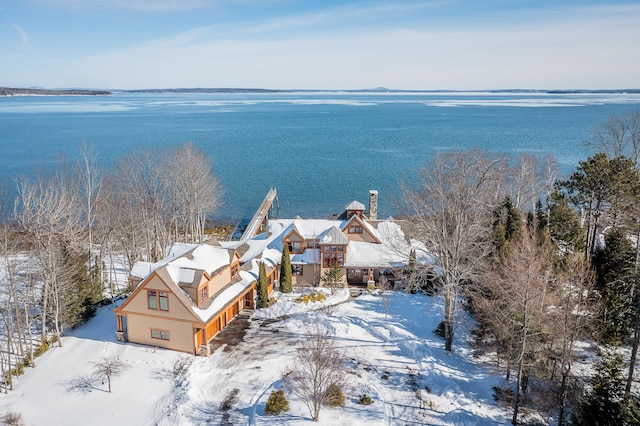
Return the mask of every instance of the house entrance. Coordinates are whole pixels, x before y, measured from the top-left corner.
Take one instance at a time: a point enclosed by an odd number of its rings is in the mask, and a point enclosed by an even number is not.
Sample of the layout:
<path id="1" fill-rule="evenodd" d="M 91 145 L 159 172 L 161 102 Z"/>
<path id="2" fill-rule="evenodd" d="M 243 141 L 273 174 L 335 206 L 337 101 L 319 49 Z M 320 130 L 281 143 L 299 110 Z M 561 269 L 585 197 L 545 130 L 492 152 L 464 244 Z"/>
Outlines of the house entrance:
<path id="1" fill-rule="evenodd" d="M 347 283 L 350 285 L 363 285 L 367 283 L 368 273 L 368 269 L 350 268 L 347 271 Z"/>

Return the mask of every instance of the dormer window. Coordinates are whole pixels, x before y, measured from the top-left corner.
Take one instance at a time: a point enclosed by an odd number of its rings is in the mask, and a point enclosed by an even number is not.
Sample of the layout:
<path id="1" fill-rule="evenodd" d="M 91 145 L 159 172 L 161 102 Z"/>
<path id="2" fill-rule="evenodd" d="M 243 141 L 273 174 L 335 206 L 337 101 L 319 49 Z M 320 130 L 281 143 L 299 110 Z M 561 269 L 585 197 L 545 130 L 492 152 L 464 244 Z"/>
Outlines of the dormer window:
<path id="1" fill-rule="evenodd" d="M 199 289 L 198 296 L 198 303 L 200 304 L 204 302 L 204 301 L 208 299 L 208 285 L 205 285 L 205 286 Z"/>
<path id="2" fill-rule="evenodd" d="M 351 234 L 362 234 L 363 232 L 363 230 L 361 226 L 357 225 L 351 225 L 350 227 L 349 225 L 348 232 Z"/>
<path id="3" fill-rule="evenodd" d="M 301 242 L 293 241 L 292 242 L 288 242 L 288 246 L 290 253 L 301 253 Z"/>
<path id="4" fill-rule="evenodd" d="M 239 276 L 240 267 L 238 263 L 236 263 L 231 266 L 231 280 L 234 280 L 240 277 Z"/>

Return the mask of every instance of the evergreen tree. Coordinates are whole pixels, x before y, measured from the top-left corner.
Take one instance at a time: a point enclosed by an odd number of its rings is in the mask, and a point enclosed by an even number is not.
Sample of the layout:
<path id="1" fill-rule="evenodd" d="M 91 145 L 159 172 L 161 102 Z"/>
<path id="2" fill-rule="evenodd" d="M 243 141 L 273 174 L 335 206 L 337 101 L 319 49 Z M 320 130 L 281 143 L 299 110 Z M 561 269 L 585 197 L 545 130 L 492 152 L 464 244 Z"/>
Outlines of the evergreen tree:
<path id="1" fill-rule="evenodd" d="M 280 266 L 280 292 L 285 293 L 290 293 L 292 290 L 292 270 L 290 258 L 290 253 L 287 245 L 285 242 L 282 253 L 282 258 Z"/>
<path id="2" fill-rule="evenodd" d="M 623 398 L 624 388 L 623 369 L 624 363 L 621 355 L 606 353 L 600 362 L 595 365 L 595 374 L 591 380 L 591 388 L 585 395 L 572 419 L 573 425 L 588 426 L 618 426 L 628 424 L 625 420 Z"/>
<path id="3" fill-rule="evenodd" d="M 604 153 L 598 153 L 584 161 L 580 161 L 577 169 L 567 181 L 559 183 L 562 187 L 566 188 L 573 203 L 585 212 L 585 225 L 587 229 L 586 248 L 586 255 L 590 257 L 595 254 L 597 247 L 597 237 L 605 225 L 602 219 L 605 214 L 614 226 L 624 223 L 624 219 L 636 204 L 640 181 L 636 167 L 633 161 L 623 156 L 610 158 Z"/>
<path id="4" fill-rule="evenodd" d="M 410 251 L 409 258 L 408 262 L 409 272 L 411 275 L 415 275 L 417 272 L 417 256 L 416 251 L 413 247 Z"/>
<path id="5" fill-rule="evenodd" d="M 258 290 L 258 308 L 265 308 L 269 306 L 268 289 L 268 285 L 266 273 L 266 268 L 264 262 L 260 262 L 259 267 Z"/>
<path id="6" fill-rule="evenodd" d="M 631 329 L 634 312 L 634 305 L 632 297 L 632 279 L 635 257 L 634 248 L 624 232 L 614 227 L 605 237 L 605 247 L 596 252 L 592 260 L 596 273 L 597 288 L 602 298 L 603 306 L 601 317 L 603 325 L 603 342 L 611 344 L 621 344 L 628 336 Z"/>
<path id="7" fill-rule="evenodd" d="M 343 285 L 344 278 L 344 274 L 341 267 L 336 261 L 331 267 L 324 272 L 321 278 L 322 283 L 326 286 L 332 289 L 332 293 L 338 287 Z"/>
<path id="8" fill-rule="evenodd" d="M 67 243 L 62 249 L 64 275 L 69 283 L 61 288 L 62 303 L 66 306 L 66 314 L 63 315 L 62 322 L 66 325 L 74 327 L 80 322 L 92 318 L 96 310 L 96 305 L 103 300 L 103 286 L 101 280 L 95 280 L 93 270 L 88 270 L 90 257 L 88 253 L 79 253 L 75 250 L 71 249 Z"/>
<path id="9" fill-rule="evenodd" d="M 566 252 L 576 252 L 584 249 L 585 235 L 580 223 L 578 214 L 569 205 L 565 195 L 556 188 L 549 196 L 547 202 L 549 211 L 548 226 L 550 237 Z"/>
<path id="10" fill-rule="evenodd" d="M 496 252 L 500 258 L 504 258 L 511 250 L 512 245 L 520 239 L 522 232 L 522 217 L 520 211 L 514 207 L 510 197 L 506 196 L 501 204 L 494 210 L 493 240 Z"/>

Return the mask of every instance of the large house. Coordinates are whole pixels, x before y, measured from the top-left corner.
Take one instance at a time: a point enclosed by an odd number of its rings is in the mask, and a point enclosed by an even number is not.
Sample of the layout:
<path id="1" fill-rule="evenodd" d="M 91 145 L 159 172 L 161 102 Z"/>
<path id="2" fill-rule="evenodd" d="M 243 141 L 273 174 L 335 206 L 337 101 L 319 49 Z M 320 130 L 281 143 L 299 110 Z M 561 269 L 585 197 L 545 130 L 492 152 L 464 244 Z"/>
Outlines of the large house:
<path id="1" fill-rule="evenodd" d="M 144 262 L 136 264 L 131 273 L 132 293 L 122 305 L 115 309 L 117 321 L 117 339 L 192 353 L 208 353 L 208 342 L 243 309 L 255 309 L 255 288 L 258 276 L 259 265 L 255 259 L 242 263 L 238 250 L 223 247 L 213 240 L 201 245 L 174 245 L 168 257 L 154 265 Z M 274 262 L 264 259 L 267 266 L 269 286 L 272 292 L 275 273 Z"/>
<path id="2" fill-rule="evenodd" d="M 242 310 L 255 308 L 259 262 L 264 262 L 266 266 L 270 293 L 277 281 L 284 244 L 289 248 L 294 286 L 322 286 L 322 274 L 331 267 L 339 267 L 343 271 L 345 285 L 355 286 L 380 285 L 392 285 L 402 278 L 402 270 L 408 263 L 411 250 L 415 249 L 424 254 L 419 243 L 406 240 L 400 221 L 376 219 L 377 192 L 371 190 L 369 216 L 365 215 L 365 205 L 355 201 L 347 205 L 341 217 L 331 220 L 297 218 L 269 220 L 266 232 L 241 241 L 210 241 L 202 245 L 174 244 L 166 258 L 157 263 L 138 262 L 131 271 L 132 293 L 124 303 L 116 309 L 118 339 L 192 353 L 207 354 L 210 340 Z"/>

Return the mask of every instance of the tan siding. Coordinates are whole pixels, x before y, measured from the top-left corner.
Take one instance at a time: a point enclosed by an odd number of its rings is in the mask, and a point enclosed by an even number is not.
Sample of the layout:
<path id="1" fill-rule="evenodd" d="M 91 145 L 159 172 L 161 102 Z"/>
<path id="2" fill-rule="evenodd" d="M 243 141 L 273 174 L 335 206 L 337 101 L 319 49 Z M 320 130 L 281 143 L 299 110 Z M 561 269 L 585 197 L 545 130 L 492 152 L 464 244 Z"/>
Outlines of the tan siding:
<path id="1" fill-rule="evenodd" d="M 293 230 L 286 236 L 284 238 L 285 241 L 291 241 L 302 242 L 305 240 L 294 230 Z"/>
<path id="2" fill-rule="evenodd" d="M 211 278 L 209 286 L 209 293 L 210 297 L 216 294 L 225 286 L 230 282 L 230 266 L 228 266 Z"/>
<path id="3" fill-rule="evenodd" d="M 350 241 L 355 241 L 371 243 L 376 243 L 377 241 L 367 232 L 366 228 L 363 227 L 363 231 L 361 234 L 353 233 L 349 233 L 348 230 L 349 227 L 347 227 L 344 232 L 347 237 Z M 359 226 L 358 224 L 355 225 Z"/>
<path id="4" fill-rule="evenodd" d="M 320 271 L 320 265 L 303 265 L 303 275 L 292 275 L 292 285 L 301 285 L 305 284 L 312 285 L 319 283 Z M 316 273 L 314 278 L 314 269 Z"/>
<path id="5" fill-rule="evenodd" d="M 167 317 L 184 320 L 192 321 L 194 317 L 191 313 L 180 301 L 164 282 L 156 275 L 148 281 L 144 283 L 141 291 L 132 295 L 127 305 L 122 311 L 125 313 L 137 313 L 148 314 L 161 317 Z M 164 311 L 157 309 L 149 309 L 148 304 L 148 299 L 147 290 L 163 291 L 168 292 L 168 311 Z"/>
<path id="6" fill-rule="evenodd" d="M 154 318 L 135 315 L 128 315 L 127 321 L 129 341 L 142 344 L 186 352 L 195 353 L 195 337 L 192 323 L 186 322 L 180 322 L 162 318 Z M 151 329 L 165 330 L 169 332 L 169 341 L 151 338 Z"/>

